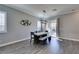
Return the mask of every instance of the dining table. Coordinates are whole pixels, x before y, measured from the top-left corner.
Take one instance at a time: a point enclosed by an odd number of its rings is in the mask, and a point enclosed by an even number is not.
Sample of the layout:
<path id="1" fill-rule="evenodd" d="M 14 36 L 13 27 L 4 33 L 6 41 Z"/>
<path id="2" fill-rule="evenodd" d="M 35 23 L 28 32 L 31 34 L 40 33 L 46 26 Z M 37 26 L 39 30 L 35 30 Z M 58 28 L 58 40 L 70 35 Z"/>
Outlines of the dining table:
<path id="1" fill-rule="evenodd" d="M 39 43 L 41 41 L 39 39 L 43 37 L 47 36 L 48 32 L 36 32 L 38 33 L 34 33 L 34 41 L 35 43 Z"/>

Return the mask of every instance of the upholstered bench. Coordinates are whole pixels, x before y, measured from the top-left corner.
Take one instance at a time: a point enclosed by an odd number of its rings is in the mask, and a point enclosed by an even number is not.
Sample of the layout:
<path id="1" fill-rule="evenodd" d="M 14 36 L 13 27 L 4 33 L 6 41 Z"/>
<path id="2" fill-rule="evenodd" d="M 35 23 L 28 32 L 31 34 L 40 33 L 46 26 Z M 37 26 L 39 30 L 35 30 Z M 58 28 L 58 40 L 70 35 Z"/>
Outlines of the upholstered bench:
<path id="1" fill-rule="evenodd" d="M 39 38 L 40 41 L 42 41 L 42 43 L 46 43 L 46 42 L 48 38 L 49 43 L 51 40 L 51 36 L 47 36 Z"/>

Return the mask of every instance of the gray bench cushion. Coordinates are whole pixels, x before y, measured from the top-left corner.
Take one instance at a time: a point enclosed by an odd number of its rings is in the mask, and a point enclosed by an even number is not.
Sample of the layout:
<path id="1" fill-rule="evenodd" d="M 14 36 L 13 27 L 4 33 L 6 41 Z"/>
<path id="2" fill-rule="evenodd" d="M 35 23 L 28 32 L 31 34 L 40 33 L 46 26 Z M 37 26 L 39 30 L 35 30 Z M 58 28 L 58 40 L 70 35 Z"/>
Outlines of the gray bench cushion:
<path id="1" fill-rule="evenodd" d="M 46 36 L 38 39 L 40 40 L 44 40 L 48 38 L 49 37 L 51 36 Z"/>

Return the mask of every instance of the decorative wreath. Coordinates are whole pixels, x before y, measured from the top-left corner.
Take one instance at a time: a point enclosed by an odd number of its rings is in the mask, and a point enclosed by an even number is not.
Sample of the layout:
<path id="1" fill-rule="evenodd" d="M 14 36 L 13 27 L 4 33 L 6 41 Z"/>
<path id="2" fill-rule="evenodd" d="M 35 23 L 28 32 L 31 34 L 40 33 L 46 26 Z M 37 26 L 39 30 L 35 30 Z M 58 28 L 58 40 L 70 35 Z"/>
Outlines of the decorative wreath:
<path id="1" fill-rule="evenodd" d="M 21 19 L 20 24 L 25 26 L 26 24 L 27 26 L 31 25 L 31 22 L 29 20 L 22 20 Z"/>

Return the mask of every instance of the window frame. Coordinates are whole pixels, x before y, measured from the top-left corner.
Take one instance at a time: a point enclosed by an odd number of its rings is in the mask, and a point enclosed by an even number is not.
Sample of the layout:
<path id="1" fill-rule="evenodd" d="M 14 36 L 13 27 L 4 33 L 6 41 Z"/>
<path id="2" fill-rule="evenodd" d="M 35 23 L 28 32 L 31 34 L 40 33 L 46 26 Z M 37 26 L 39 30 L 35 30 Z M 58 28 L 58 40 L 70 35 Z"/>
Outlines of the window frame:
<path id="1" fill-rule="evenodd" d="M 4 27 L 4 31 L 0 31 L 0 33 L 7 33 L 7 12 L 3 11 L 0 11 L 0 13 L 4 13 L 5 14 L 4 18 L 5 16 L 4 20 L 5 18 L 4 22 L 5 20 L 4 24 L 5 22 Z"/>

